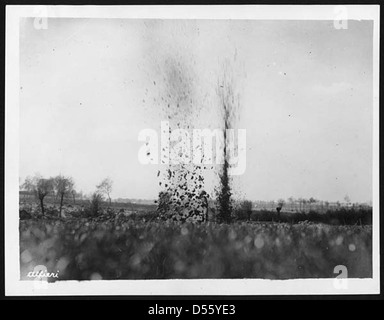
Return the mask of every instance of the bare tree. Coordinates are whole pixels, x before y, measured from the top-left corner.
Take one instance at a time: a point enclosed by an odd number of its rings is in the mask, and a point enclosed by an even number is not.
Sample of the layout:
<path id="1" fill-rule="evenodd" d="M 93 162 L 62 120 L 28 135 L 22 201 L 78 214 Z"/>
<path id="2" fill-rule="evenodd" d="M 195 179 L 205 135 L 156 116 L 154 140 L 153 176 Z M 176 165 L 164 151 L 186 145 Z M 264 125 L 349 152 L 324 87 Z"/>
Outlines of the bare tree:
<path id="1" fill-rule="evenodd" d="M 27 191 L 32 192 L 33 192 L 36 181 L 36 179 L 41 178 L 41 176 L 39 175 L 35 175 L 34 177 L 28 176 L 25 179 L 24 183 L 22 184 L 22 188 Z"/>
<path id="2" fill-rule="evenodd" d="M 23 184 L 22 185 L 22 189 L 30 193 L 33 193 L 35 188 L 36 183 L 36 179 L 37 175 L 35 177 L 27 176 L 25 179 Z M 25 193 L 23 198 L 24 200 L 26 199 L 26 195 Z"/>
<path id="3" fill-rule="evenodd" d="M 43 216 L 45 214 L 44 205 L 44 199 L 48 194 L 52 193 L 54 189 L 54 185 L 53 180 L 52 178 L 48 179 L 40 179 L 38 180 L 36 190 L 37 196 L 40 201 L 41 208 Z"/>
<path id="4" fill-rule="evenodd" d="M 54 188 L 54 183 L 52 178 L 46 179 L 42 178 L 40 175 L 36 175 L 33 177 L 27 177 L 23 185 L 23 188 L 28 191 L 33 193 L 35 197 L 39 200 L 42 212 L 42 215 L 46 214 L 45 213 L 44 202 L 44 198 L 49 194 L 53 192 Z"/>
<path id="5" fill-rule="evenodd" d="M 309 206 L 309 211 L 313 210 L 312 209 L 311 204 L 314 204 L 318 201 L 314 198 L 312 197 L 308 200 Z"/>
<path id="6" fill-rule="evenodd" d="M 277 201 L 277 205 L 276 209 L 278 216 L 279 221 L 280 219 L 280 213 L 282 209 L 285 204 L 285 200 L 284 199 L 280 199 Z"/>
<path id="7" fill-rule="evenodd" d="M 105 178 L 100 184 L 96 186 L 97 190 L 97 192 L 104 195 L 108 197 L 109 201 L 110 206 L 111 204 L 111 199 L 110 195 L 112 191 L 112 189 L 113 181 L 109 178 Z"/>
<path id="8" fill-rule="evenodd" d="M 293 207 L 295 202 L 295 200 L 292 196 L 288 198 L 288 200 L 290 204 L 291 211 L 293 211 Z"/>
<path id="9" fill-rule="evenodd" d="M 74 183 L 72 179 L 72 178 L 59 175 L 59 176 L 55 177 L 54 180 L 54 187 L 57 196 L 59 197 L 60 201 L 60 205 L 59 214 L 61 218 L 62 213 L 62 209 L 64 197 L 68 195 L 73 194 L 72 193 L 74 189 Z"/>
<path id="10" fill-rule="evenodd" d="M 285 200 L 283 199 L 279 199 L 277 202 L 277 207 L 281 209 L 280 210 L 282 209 L 285 204 Z"/>
<path id="11" fill-rule="evenodd" d="M 247 216 L 247 220 L 249 221 L 251 220 L 252 208 L 253 207 L 252 202 L 248 200 L 245 200 L 240 203 L 240 210 L 246 214 Z"/>
<path id="12" fill-rule="evenodd" d="M 303 209 L 303 206 L 304 200 L 301 196 L 299 199 L 298 197 L 299 207 L 299 208 L 300 213 Z"/>
<path id="13" fill-rule="evenodd" d="M 72 189 L 71 193 L 73 201 L 73 204 L 76 204 L 76 198 L 77 194 L 76 190 Z"/>

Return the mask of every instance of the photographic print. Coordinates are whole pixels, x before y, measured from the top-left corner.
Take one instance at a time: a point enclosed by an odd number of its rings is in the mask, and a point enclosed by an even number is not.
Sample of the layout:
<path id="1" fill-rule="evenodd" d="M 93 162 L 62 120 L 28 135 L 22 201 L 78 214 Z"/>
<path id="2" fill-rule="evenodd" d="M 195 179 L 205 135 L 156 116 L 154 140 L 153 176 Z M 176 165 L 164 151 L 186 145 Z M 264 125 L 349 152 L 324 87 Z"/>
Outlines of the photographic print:
<path id="1" fill-rule="evenodd" d="M 216 294 L 320 294 L 378 293 L 378 39 L 378 6 L 225 6 L 127 7 L 7 6 L 6 193 L 6 270 L 10 270 L 7 289 L 10 294 Z"/>

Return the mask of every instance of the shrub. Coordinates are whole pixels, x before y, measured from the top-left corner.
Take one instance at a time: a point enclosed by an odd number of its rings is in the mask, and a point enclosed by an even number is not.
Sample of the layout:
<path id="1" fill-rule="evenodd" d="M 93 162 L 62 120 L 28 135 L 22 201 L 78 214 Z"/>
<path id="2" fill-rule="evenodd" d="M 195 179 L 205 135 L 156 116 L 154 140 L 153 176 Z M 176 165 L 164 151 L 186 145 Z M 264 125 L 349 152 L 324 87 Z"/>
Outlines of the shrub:
<path id="1" fill-rule="evenodd" d="M 92 195 L 89 207 L 88 214 L 90 216 L 95 217 L 99 215 L 101 210 L 101 207 L 103 199 L 102 195 L 96 192 L 92 194 Z"/>

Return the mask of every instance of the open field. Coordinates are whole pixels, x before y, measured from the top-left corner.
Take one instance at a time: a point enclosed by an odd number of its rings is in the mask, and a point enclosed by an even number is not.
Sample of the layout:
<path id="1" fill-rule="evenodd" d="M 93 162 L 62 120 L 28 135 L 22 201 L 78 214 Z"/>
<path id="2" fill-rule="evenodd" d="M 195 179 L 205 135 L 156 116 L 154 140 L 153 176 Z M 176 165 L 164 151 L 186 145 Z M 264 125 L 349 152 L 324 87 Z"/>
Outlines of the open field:
<path id="1" fill-rule="evenodd" d="M 372 277 L 372 226 L 334 226 L 323 224 L 304 223 L 294 224 L 283 223 L 237 222 L 230 224 L 207 223 L 203 224 L 180 224 L 171 222 L 155 221 L 150 222 L 127 216 L 114 217 L 106 216 L 101 222 L 100 218 L 73 218 L 63 219 L 53 218 L 20 220 L 20 247 L 21 279 L 27 279 L 26 275 L 37 265 L 45 265 L 48 270 L 59 270 L 59 280 L 122 279 L 210 278 L 260 278 L 277 279 L 300 278 L 321 278 L 336 277 L 333 272 L 336 265 L 346 265 L 350 277 Z"/>

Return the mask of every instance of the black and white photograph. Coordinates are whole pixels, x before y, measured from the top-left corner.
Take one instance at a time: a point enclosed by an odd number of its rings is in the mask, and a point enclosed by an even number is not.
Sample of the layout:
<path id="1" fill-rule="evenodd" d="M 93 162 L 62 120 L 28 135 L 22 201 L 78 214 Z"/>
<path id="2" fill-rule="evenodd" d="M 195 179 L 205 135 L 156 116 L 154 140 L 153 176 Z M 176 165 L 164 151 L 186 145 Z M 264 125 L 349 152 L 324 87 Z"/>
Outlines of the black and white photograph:
<path id="1" fill-rule="evenodd" d="M 5 175 L 5 247 L 6 295 L 182 295 L 379 294 L 379 6 L 358 5 L 282 6 L 7 6 L 6 36 Z"/>

